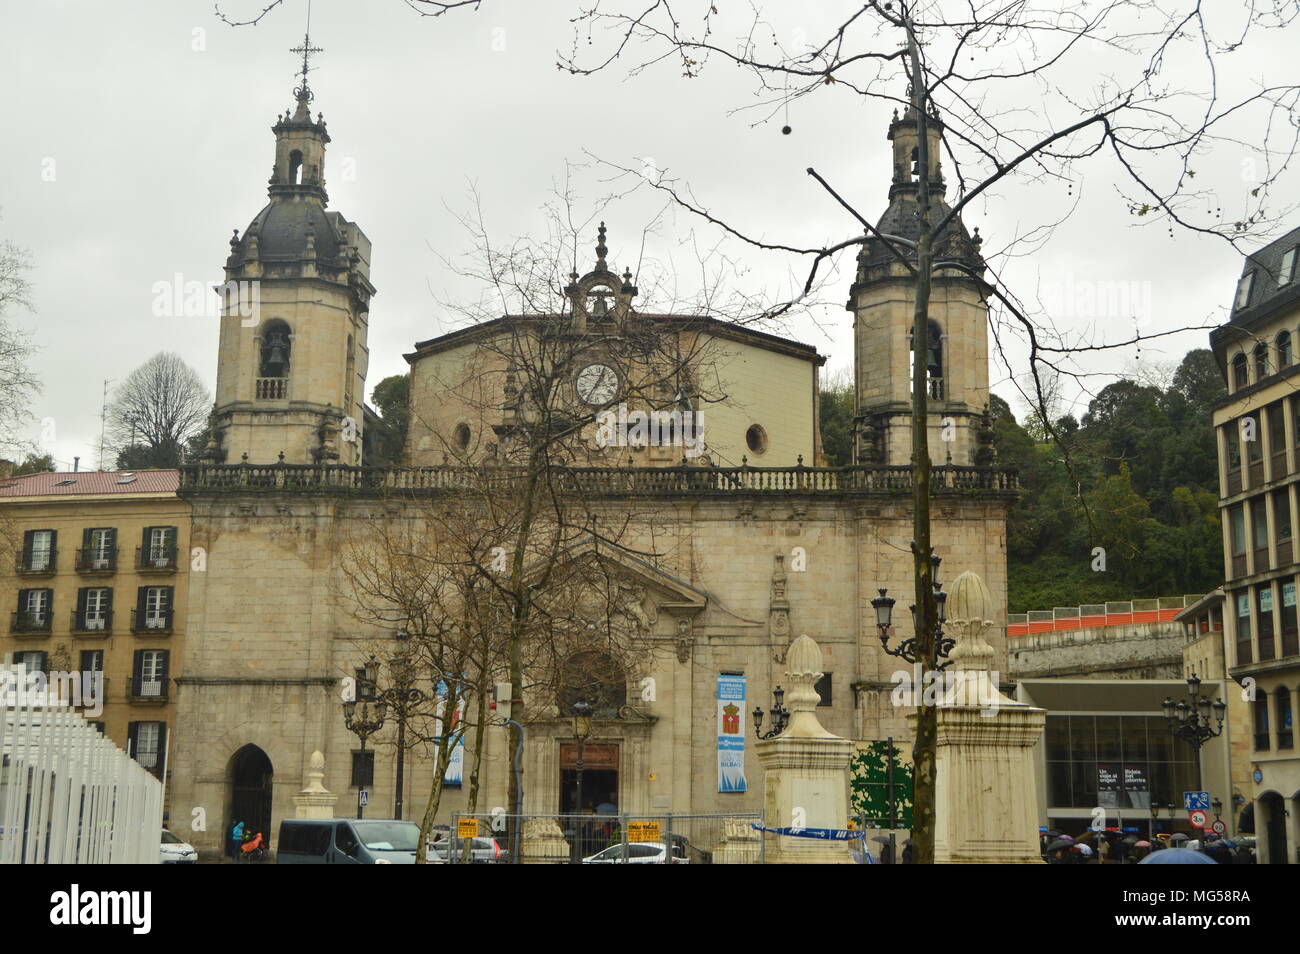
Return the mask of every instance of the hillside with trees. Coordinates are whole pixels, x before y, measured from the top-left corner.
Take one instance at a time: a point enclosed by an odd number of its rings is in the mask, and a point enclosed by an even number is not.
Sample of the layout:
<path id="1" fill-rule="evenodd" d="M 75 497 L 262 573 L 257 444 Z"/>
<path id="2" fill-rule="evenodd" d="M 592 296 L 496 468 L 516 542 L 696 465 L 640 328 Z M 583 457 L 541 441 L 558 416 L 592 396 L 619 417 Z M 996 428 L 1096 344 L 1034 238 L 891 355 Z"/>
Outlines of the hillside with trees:
<path id="1" fill-rule="evenodd" d="M 1051 439 L 1039 420 L 1017 421 L 1006 401 L 994 395 L 991 404 L 1000 464 L 1018 469 L 1023 492 L 1010 511 L 1008 524 L 1009 612 L 1137 598 L 1203 593 L 1222 583 L 1223 570 L 1215 443 L 1210 408 L 1226 391 L 1211 351 L 1202 348 L 1187 353 L 1165 386 L 1124 377 L 1098 391 L 1079 420 L 1066 413 L 1052 422 L 1059 442 Z M 826 384 L 820 409 L 828 464 L 849 463 L 853 406 L 851 382 L 842 378 Z"/>

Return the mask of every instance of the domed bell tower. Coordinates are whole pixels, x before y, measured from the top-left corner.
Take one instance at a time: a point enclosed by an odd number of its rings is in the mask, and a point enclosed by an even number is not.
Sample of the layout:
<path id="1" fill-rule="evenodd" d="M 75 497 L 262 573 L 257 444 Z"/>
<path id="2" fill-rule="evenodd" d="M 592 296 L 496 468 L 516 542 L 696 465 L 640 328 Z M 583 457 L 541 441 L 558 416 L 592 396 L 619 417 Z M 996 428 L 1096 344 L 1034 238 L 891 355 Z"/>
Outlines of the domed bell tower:
<path id="1" fill-rule="evenodd" d="M 989 398 L 987 316 L 978 228 L 972 237 L 957 217 L 934 240 L 935 263 L 930 295 L 927 364 L 930 457 L 933 465 L 988 465 L 994 460 L 986 412 Z M 858 257 L 857 272 L 846 308 L 855 314 L 855 464 L 904 466 L 911 464 L 912 341 L 915 301 L 915 279 L 881 238 L 868 237 Z M 944 200 L 945 186 L 940 162 L 943 124 L 937 115 L 927 115 L 928 169 L 923 172 L 918 165 L 919 121 L 911 107 L 901 119 L 896 111 L 887 136 L 893 144 L 893 176 L 889 191 L 889 205 L 876 227 L 915 264 L 914 244 L 919 236 L 918 194 L 921 174 L 927 175 L 932 206 L 930 221 L 936 225 L 951 209 Z"/>
<path id="2" fill-rule="evenodd" d="M 361 464 L 369 303 L 375 291 L 369 280 L 371 243 L 359 227 L 328 207 L 324 175 L 325 146 L 331 141 L 321 113 L 313 121 L 309 107 L 313 97 L 307 81 L 309 55 L 320 51 L 307 40 L 293 52 L 303 54 L 302 82 L 295 92 L 296 110 L 279 117 L 274 126 L 275 159 L 268 190 L 269 201 L 241 235 L 235 231 L 226 264 L 215 406 L 207 458 L 226 463 Z"/>

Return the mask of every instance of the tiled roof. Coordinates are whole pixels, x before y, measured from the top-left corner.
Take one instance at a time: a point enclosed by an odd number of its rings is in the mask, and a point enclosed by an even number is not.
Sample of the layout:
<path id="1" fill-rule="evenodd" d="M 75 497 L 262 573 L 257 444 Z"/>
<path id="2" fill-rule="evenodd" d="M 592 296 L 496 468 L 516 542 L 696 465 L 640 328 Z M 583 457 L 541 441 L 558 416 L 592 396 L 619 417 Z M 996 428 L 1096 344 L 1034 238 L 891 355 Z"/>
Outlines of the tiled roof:
<path id="1" fill-rule="evenodd" d="M 179 471 L 174 469 L 115 471 L 48 472 L 15 477 L 0 481 L 0 497 L 59 496 L 155 493 L 176 493 L 179 483 Z"/>
<path id="2" fill-rule="evenodd" d="M 1248 256 L 1244 264 L 1242 274 L 1254 272 L 1255 276 L 1251 286 L 1248 300 L 1243 308 L 1237 309 L 1238 313 L 1251 311 L 1295 288 L 1300 277 L 1300 268 L 1295 268 L 1288 282 L 1279 285 L 1282 257 L 1288 251 L 1300 245 L 1300 228 L 1297 228 Z"/>

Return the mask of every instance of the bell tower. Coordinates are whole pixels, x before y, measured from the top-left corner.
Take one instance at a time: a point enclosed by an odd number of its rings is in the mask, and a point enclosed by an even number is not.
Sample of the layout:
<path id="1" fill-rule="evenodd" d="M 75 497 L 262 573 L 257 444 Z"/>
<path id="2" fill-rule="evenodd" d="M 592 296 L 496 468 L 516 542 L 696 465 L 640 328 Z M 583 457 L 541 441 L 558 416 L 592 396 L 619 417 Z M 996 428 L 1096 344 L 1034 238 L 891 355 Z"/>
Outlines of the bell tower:
<path id="1" fill-rule="evenodd" d="M 308 83 L 309 57 L 321 51 L 308 38 L 291 52 L 302 54 L 301 84 L 294 90 L 297 108 L 280 116 L 274 126 L 275 158 L 268 189 L 269 201 L 240 236 L 236 229 L 225 266 L 215 408 L 207 457 L 224 463 L 361 464 L 369 302 L 375 291 L 369 280 L 371 243 L 359 227 L 329 208 L 324 175 L 325 149 L 330 140 L 322 113 L 313 120 L 309 107 L 314 97 Z"/>
<path id="2" fill-rule="evenodd" d="M 989 399 L 987 315 L 978 229 L 972 237 L 957 217 L 934 240 L 935 259 L 929 308 L 928 393 L 930 455 L 933 465 L 985 465 L 993 463 L 992 436 L 985 414 Z M 915 280 L 882 238 L 867 238 L 858 257 L 856 277 L 846 306 L 855 316 L 855 407 L 854 464 L 908 466 L 911 462 L 912 325 L 914 320 Z M 914 244 L 919 236 L 918 197 L 920 175 L 926 175 L 932 202 L 931 222 L 937 224 L 949 211 L 940 161 L 943 124 L 937 115 L 927 115 L 929 169 L 918 168 L 919 121 L 910 107 L 902 118 L 895 112 L 887 134 L 893 146 L 893 173 L 887 208 L 876 227 L 915 263 Z"/>

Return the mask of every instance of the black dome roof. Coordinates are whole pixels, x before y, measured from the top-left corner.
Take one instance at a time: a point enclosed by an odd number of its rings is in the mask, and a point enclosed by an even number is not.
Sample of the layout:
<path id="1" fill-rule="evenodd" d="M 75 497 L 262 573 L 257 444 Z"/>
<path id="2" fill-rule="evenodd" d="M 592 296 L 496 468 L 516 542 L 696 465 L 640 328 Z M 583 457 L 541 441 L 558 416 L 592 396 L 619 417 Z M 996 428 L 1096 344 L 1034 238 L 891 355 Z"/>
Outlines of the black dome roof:
<path id="1" fill-rule="evenodd" d="M 305 257 L 307 232 L 313 231 L 316 258 L 333 260 L 339 252 L 339 241 L 329 215 L 317 200 L 307 197 L 275 198 L 260 211 L 250 224 L 239 244 L 238 254 L 244 255 L 252 234 L 258 235 L 258 257 L 264 260 L 297 260 Z"/>

